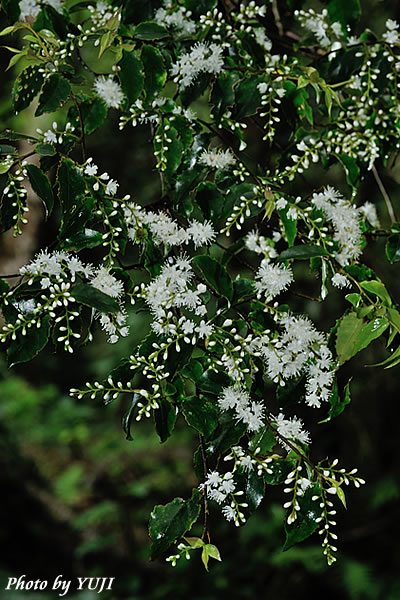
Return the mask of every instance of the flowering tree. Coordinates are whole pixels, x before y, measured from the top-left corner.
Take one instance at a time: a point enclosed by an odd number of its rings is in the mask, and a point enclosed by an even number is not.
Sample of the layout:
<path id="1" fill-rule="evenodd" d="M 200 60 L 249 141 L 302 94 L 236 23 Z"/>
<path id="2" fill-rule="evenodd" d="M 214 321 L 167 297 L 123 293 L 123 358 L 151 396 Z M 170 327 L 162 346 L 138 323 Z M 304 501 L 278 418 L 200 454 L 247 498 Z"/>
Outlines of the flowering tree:
<path id="1" fill-rule="evenodd" d="M 34 136 L 9 130 L 1 132 L 2 229 L 22 236 L 29 216 L 26 181 L 43 201 L 45 217 L 57 209 L 60 216 L 58 238 L 20 269 L 18 282 L 10 288 L 5 276 L 1 283 L 1 306 L 6 323 L 1 332 L 10 367 L 33 359 L 49 342 L 61 353 L 93 341 L 92 330 L 100 325 L 111 345 L 130 335 L 127 311 L 146 311 L 150 324 L 139 346 L 104 380 L 70 392 L 76 398 L 114 401 L 124 393 L 132 399 L 123 426 L 129 440 L 133 421 L 152 416 L 161 442 L 172 436 L 179 415 L 200 438 L 193 465 L 200 482 L 190 499 L 175 498 L 169 504 L 156 506 L 149 519 L 153 556 L 162 555 L 175 542 L 178 549 L 166 559 L 173 563 L 199 549 L 207 569 L 209 558 L 220 559 L 207 518 L 214 510 L 239 527 L 262 502 L 266 486 L 283 484 L 287 549 L 318 531 L 329 565 L 335 561 L 335 502 L 346 504 L 344 486 L 364 484 L 354 468 L 341 468 L 338 459 L 315 461 L 309 430 L 340 415 L 350 401 L 350 381 L 340 390 L 335 376 L 342 365 L 383 334 L 392 352 L 381 364 L 388 368 L 400 363 L 400 313 L 380 277 L 363 262 L 363 250 L 379 236 L 387 236 L 386 255 L 391 264 L 400 260 L 400 228 L 376 167 L 398 153 L 400 41 L 397 22 L 388 19 L 384 33 L 358 32 L 359 0 L 329 0 L 321 11 L 286 9 L 280 16 L 277 3 L 235 2 L 214 0 L 82 2 L 54 0 L 1 0 L 10 25 L 0 35 L 22 34 L 18 48 L 6 46 L 12 53 L 10 65 L 19 67 L 12 93 L 15 112 L 25 110 L 37 96 L 35 116 L 54 113 L 53 127 Z M 119 197 L 117 180 L 87 154 L 91 136 L 116 109 L 120 116 L 120 129 L 146 124 L 161 185 L 150 206 L 141 204 L 140 192 Z M 319 280 L 315 300 L 324 302 L 332 285 L 341 290 L 348 304 L 344 314 L 336 314 L 331 332 L 319 332 L 306 313 L 310 297 L 295 284 L 305 263 Z M 388 228 L 382 229 L 374 205 L 358 196 L 359 184 L 371 170 L 386 202 Z M 321 181 L 321 172 L 337 164 L 342 168 L 341 192 Z M 98 75 L 85 58 L 90 52 L 111 63 L 108 75 Z M 39 158 L 39 167 L 18 152 L 18 140 L 26 140 Z M 262 144 L 266 164 L 251 159 L 251 144 Z M 199 538 L 188 533 L 198 520 L 204 531 Z M 93 263 L 82 259 L 82 253 L 94 255 Z"/>

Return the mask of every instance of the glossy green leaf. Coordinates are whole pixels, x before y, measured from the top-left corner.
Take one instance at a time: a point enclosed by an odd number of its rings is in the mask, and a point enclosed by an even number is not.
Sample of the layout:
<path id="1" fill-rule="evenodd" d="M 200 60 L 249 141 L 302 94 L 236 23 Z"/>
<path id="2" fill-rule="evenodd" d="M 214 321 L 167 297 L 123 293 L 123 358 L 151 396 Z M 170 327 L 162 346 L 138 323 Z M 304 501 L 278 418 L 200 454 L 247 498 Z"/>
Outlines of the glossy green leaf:
<path id="1" fill-rule="evenodd" d="M 261 95 L 257 86 L 264 81 L 264 78 L 260 76 L 251 76 L 251 77 L 243 79 L 235 85 L 235 100 L 234 115 L 237 120 L 239 120 L 249 116 L 254 115 L 261 106 Z"/>
<path id="2" fill-rule="evenodd" d="M 44 82 L 43 73 L 39 72 L 40 68 L 40 65 L 30 65 L 20 73 L 16 79 L 12 92 L 12 99 L 15 112 L 17 113 L 29 106 L 32 101 L 39 92 Z"/>
<path id="3" fill-rule="evenodd" d="M 234 290 L 233 299 L 234 304 L 245 300 L 249 300 L 250 298 L 254 298 L 256 291 L 253 280 L 248 279 L 244 278 L 241 278 L 234 280 L 233 285 Z"/>
<path id="4" fill-rule="evenodd" d="M 118 64 L 119 68 L 118 75 L 122 89 L 127 98 L 128 106 L 130 106 L 137 100 L 141 93 L 144 84 L 143 65 L 134 52 L 129 52 L 123 49 L 122 57 Z"/>
<path id="5" fill-rule="evenodd" d="M 210 369 L 205 372 L 198 378 L 196 383 L 198 388 L 203 391 L 218 395 L 222 390 L 223 388 L 228 386 L 231 384 L 231 380 L 229 376 L 223 372 L 216 372 Z"/>
<path id="6" fill-rule="evenodd" d="M 285 522 L 286 539 L 283 551 L 287 550 L 297 543 L 301 542 L 313 534 L 319 525 L 316 520 L 320 514 L 319 502 L 311 499 L 312 497 L 320 494 L 320 489 L 318 484 L 314 484 L 305 491 L 304 496 L 297 498 L 300 508 L 297 512 L 297 517 L 295 521 L 289 525 Z"/>
<path id="7" fill-rule="evenodd" d="M 21 332 L 17 333 L 16 339 L 11 341 L 10 345 L 7 352 L 8 362 L 10 368 L 18 364 L 27 362 L 33 359 L 46 345 L 49 339 L 50 333 L 50 315 L 46 315 L 41 320 L 38 327 L 36 323 L 31 326 L 26 328 L 26 335 L 22 335 Z"/>
<path id="8" fill-rule="evenodd" d="M 277 485 L 283 483 L 286 479 L 289 473 L 294 469 L 295 465 L 295 461 L 290 459 L 277 459 L 270 463 L 268 466 L 272 473 L 264 472 L 264 478 L 266 483 L 272 485 Z"/>
<path id="9" fill-rule="evenodd" d="M 344 389 L 342 397 L 340 397 L 338 390 L 337 381 L 335 377 L 332 393 L 329 399 L 330 404 L 330 408 L 329 413 L 327 418 L 319 423 L 325 423 L 338 416 L 343 412 L 345 408 L 351 401 L 350 388 L 350 384 L 351 380 L 347 383 Z"/>
<path id="10" fill-rule="evenodd" d="M 340 323 L 337 331 L 336 346 L 336 350 L 340 363 L 342 364 L 351 358 L 360 351 L 369 345 L 369 343 L 380 336 L 389 326 L 389 322 L 384 317 L 378 317 L 367 323 L 358 317 L 354 312 L 344 316 Z"/>
<path id="11" fill-rule="evenodd" d="M 218 122 L 227 110 L 232 107 L 235 101 L 235 96 L 234 85 L 240 78 L 240 74 L 237 72 L 231 71 L 229 72 L 223 72 L 214 82 L 210 98 L 210 102 L 213 107 L 213 114 Z"/>
<path id="12" fill-rule="evenodd" d="M 211 544 L 204 544 L 203 546 L 201 559 L 204 565 L 207 571 L 208 571 L 208 566 L 209 558 L 213 558 L 219 561 L 221 561 L 221 559 L 220 554 L 218 549 L 215 545 Z"/>
<path id="13" fill-rule="evenodd" d="M 86 98 L 78 103 L 84 125 L 84 130 L 86 134 L 91 134 L 103 124 L 107 114 L 107 108 L 104 102 L 98 97 L 97 96 L 90 98 Z M 68 120 L 79 132 L 81 128 L 81 123 L 79 113 L 77 107 L 73 104 L 68 113 Z"/>
<path id="14" fill-rule="evenodd" d="M 332 23 L 337 22 L 341 24 L 343 32 L 346 34 L 348 30 L 348 26 L 353 25 L 359 18 L 361 14 L 360 0 L 329 0 L 327 3 L 327 7 L 329 18 Z"/>
<path id="15" fill-rule="evenodd" d="M 48 143 L 44 144 L 39 144 L 35 145 L 35 149 L 37 153 L 41 156 L 54 156 L 56 153 L 56 151 L 52 145 Z"/>
<path id="16" fill-rule="evenodd" d="M 283 224 L 286 237 L 289 247 L 292 247 L 296 238 L 297 234 L 297 221 L 293 219 L 287 217 L 288 206 L 283 209 L 278 211 L 279 216 Z"/>
<path id="17" fill-rule="evenodd" d="M 176 172 L 183 158 L 183 144 L 179 139 L 177 130 L 171 125 L 165 134 L 169 141 L 165 140 L 165 144 L 158 139 L 164 139 L 164 131 L 163 126 L 161 123 L 155 132 L 154 143 L 154 149 L 156 153 L 164 153 L 166 161 L 166 169 L 162 172 L 169 178 Z"/>
<path id="18" fill-rule="evenodd" d="M 0 144 L 0 154 L 3 155 L 10 155 L 17 154 L 17 149 L 13 146 L 6 144 Z"/>
<path id="19" fill-rule="evenodd" d="M 86 228 L 82 232 L 70 237 L 66 238 L 62 243 L 62 248 L 65 250 L 73 250 L 77 252 L 83 249 L 88 249 L 97 247 L 103 243 L 103 239 L 101 233 L 95 230 Z"/>
<path id="20" fill-rule="evenodd" d="M 159 505 L 155 506 L 150 516 L 149 529 L 150 535 L 152 539 L 151 554 L 153 558 L 157 557 L 163 552 L 178 538 L 183 536 L 192 526 L 197 519 L 200 513 L 202 494 L 194 488 L 192 497 L 186 501 L 181 498 L 176 498 L 167 505 Z"/>
<path id="21" fill-rule="evenodd" d="M 392 305 L 392 301 L 390 296 L 386 289 L 386 288 L 382 282 L 375 280 L 371 280 L 369 281 L 365 281 L 360 283 L 360 285 L 366 292 L 374 294 L 378 297 L 383 301 L 385 305 L 390 307 Z"/>
<path id="22" fill-rule="evenodd" d="M 49 180 L 45 174 L 40 168 L 33 164 L 27 164 L 26 167 L 28 174 L 29 179 L 33 190 L 41 199 L 44 203 L 46 207 L 48 216 L 52 212 L 54 201 L 52 189 Z"/>
<path id="23" fill-rule="evenodd" d="M 71 87 L 68 80 L 58 74 L 53 74 L 46 80 L 39 98 L 39 103 L 35 113 L 36 118 L 37 117 L 47 112 L 53 112 L 63 105 L 68 98 L 71 92 Z"/>
<path id="24" fill-rule="evenodd" d="M 221 216 L 224 208 L 225 199 L 221 192 L 216 185 L 216 184 L 210 181 L 204 181 L 199 184 L 196 190 L 196 200 L 200 207 L 206 220 L 210 220 L 215 225 L 219 224 L 221 220 Z"/>
<path id="25" fill-rule="evenodd" d="M 163 58 L 159 50 L 149 45 L 142 46 L 141 59 L 144 69 L 144 88 L 147 101 L 151 101 L 160 91 L 165 85 L 167 77 L 167 72 L 165 68 Z"/>
<path id="26" fill-rule="evenodd" d="M 126 435 L 126 440 L 130 441 L 134 440 L 131 434 L 131 426 L 135 408 L 137 403 L 141 397 L 138 393 L 134 393 L 129 410 L 125 414 L 122 419 L 122 426 L 124 431 Z"/>
<path id="27" fill-rule="evenodd" d="M 259 454 L 262 455 L 267 454 L 265 453 L 270 452 L 277 442 L 276 437 L 270 427 L 266 426 L 262 428 L 250 438 L 249 443 L 249 450 L 254 451 L 259 448 Z"/>
<path id="28" fill-rule="evenodd" d="M 327 256 L 330 254 L 321 246 L 306 244 L 299 245 L 293 246 L 284 251 L 277 257 L 276 261 L 282 261 L 293 258 L 299 260 L 308 260 L 306 259 L 322 256 Z"/>
<path id="29" fill-rule="evenodd" d="M 400 233 L 393 233 L 388 239 L 385 248 L 387 257 L 390 263 L 400 262 Z"/>
<path id="30" fill-rule="evenodd" d="M 167 29 L 157 23 L 152 21 L 144 22 L 137 25 L 134 30 L 132 36 L 140 40 L 157 40 L 169 37 L 169 33 Z"/>
<path id="31" fill-rule="evenodd" d="M 93 199 L 84 198 L 86 189 L 85 180 L 83 176 L 75 166 L 72 160 L 65 158 L 61 161 L 57 176 L 57 181 L 59 188 L 59 198 L 63 212 L 62 222 L 58 238 L 61 240 L 76 234 L 82 230 L 85 224 L 90 217 L 92 212 L 94 203 Z"/>
<path id="32" fill-rule="evenodd" d="M 170 436 L 176 423 L 177 415 L 175 408 L 168 400 L 162 399 L 158 400 L 159 408 L 154 411 L 154 417 L 156 428 L 157 433 L 159 436 L 162 443 L 166 441 Z"/>
<path id="33" fill-rule="evenodd" d="M 258 508 L 262 501 L 264 497 L 265 493 L 265 481 L 262 475 L 260 477 L 257 473 L 257 471 L 254 467 L 253 469 L 248 469 L 245 474 L 245 485 L 239 488 L 244 490 L 245 494 L 246 502 L 248 505 L 248 512 L 254 512 Z"/>
<path id="34" fill-rule="evenodd" d="M 212 402 L 204 397 L 189 396 L 182 402 L 181 406 L 183 414 L 188 424 L 203 435 L 207 440 L 218 426 L 218 410 L 215 402 Z"/>
<path id="35" fill-rule="evenodd" d="M 206 13 L 210 11 L 215 8 L 217 4 L 217 0 L 184 0 L 184 5 L 186 9 L 191 11 L 193 15 L 198 16 Z"/>
<path id="36" fill-rule="evenodd" d="M 346 175 L 347 182 L 350 186 L 354 187 L 358 185 L 360 180 L 360 169 L 358 165 L 357 160 L 353 157 L 343 154 L 337 155 L 337 157 L 342 165 Z"/>
<path id="37" fill-rule="evenodd" d="M 205 281 L 212 289 L 217 294 L 225 297 L 229 301 L 231 301 L 233 296 L 233 286 L 232 281 L 225 268 L 220 265 L 221 264 L 214 259 L 205 255 L 194 256 L 192 262 L 194 265 L 200 272 Z"/>
<path id="38" fill-rule="evenodd" d="M 114 313 L 119 311 L 121 309 L 115 299 L 94 287 L 88 284 L 78 284 L 71 288 L 71 296 L 79 303 L 90 307 L 105 313 Z"/>

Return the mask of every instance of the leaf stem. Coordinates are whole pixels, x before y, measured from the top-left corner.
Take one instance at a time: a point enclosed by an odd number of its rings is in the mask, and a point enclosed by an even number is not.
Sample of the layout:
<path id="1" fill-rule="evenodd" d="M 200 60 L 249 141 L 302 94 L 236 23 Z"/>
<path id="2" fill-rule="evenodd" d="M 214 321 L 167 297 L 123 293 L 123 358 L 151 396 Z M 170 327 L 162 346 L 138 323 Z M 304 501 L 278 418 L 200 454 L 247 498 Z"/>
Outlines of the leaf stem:
<path id="1" fill-rule="evenodd" d="M 390 198 L 385 188 L 377 170 L 375 166 L 376 165 L 372 165 L 372 172 L 383 197 L 385 201 L 386 205 L 392 224 L 396 223 L 397 220 L 394 211 Z"/>

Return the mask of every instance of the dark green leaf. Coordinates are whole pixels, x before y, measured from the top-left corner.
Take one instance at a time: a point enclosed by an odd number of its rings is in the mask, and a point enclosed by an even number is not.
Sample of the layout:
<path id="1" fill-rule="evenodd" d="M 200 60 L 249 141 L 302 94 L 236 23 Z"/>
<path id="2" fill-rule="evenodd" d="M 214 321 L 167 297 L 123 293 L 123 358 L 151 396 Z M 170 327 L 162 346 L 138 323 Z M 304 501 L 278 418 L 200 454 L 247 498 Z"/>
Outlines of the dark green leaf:
<path id="1" fill-rule="evenodd" d="M 86 189 L 84 177 L 75 166 L 72 160 L 65 158 L 61 161 L 57 176 L 57 182 L 59 186 L 59 197 L 63 213 L 62 222 L 59 235 L 59 240 L 77 233 L 84 226 L 90 215 L 86 214 L 85 219 L 81 218 L 85 212 L 84 197 Z M 90 206 L 90 211 L 92 210 L 92 206 Z"/>
<path id="2" fill-rule="evenodd" d="M 50 5 L 46 4 L 42 6 L 41 10 L 37 16 L 33 26 L 35 31 L 40 31 L 44 29 L 51 31 L 60 39 L 65 39 L 68 31 L 68 23 L 69 19 L 66 18 L 66 13 L 60 13 Z"/>
<path id="3" fill-rule="evenodd" d="M 288 206 L 283 209 L 278 211 L 278 213 L 284 227 L 286 238 L 290 247 L 292 247 L 294 243 L 297 233 L 297 221 L 293 219 L 287 217 L 287 212 L 289 208 Z"/>
<path id="4" fill-rule="evenodd" d="M 56 153 L 56 151 L 52 145 L 48 143 L 44 144 L 41 143 L 36 145 L 35 150 L 40 156 L 54 156 Z"/>
<path id="5" fill-rule="evenodd" d="M 43 201 L 46 207 L 48 215 L 52 212 L 54 201 L 52 189 L 49 181 L 47 177 L 40 168 L 33 164 L 27 164 L 26 168 L 28 172 L 28 176 L 33 190 Z"/>
<path id="6" fill-rule="evenodd" d="M 312 497 L 320 494 L 320 489 L 318 484 L 315 484 L 306 490 L 303 497 L 297 497 L 297 500 L 300 506 L 300 510 L 297 513 L 297 517 L 293 524 L 288 525 L 286 521 L 285 522 L 286 541 L 284 546 L 283 551 L 287 550 L 297 543 L 304 540 L 314 533 L 318 526 L 318 522 L 316 520 L 320 514 L 318 500 L 314 501 L 313 502 Z"/>
<path id="7" fill-rule="evenodd" d="M 134 30 L 132 36 L 140 40 L 156 40 L 165 38 L 170 36 L 166 28 L 152 21 L 144 22 L 137 25 Z"/>
<path id="8" fill-rule="evenodd" d="M 321 246 L 305 244 L 293 246 L 284 251 L 277 257 L 276 261 L 282 261 L 293 258 L 300 260 L 306 260 L 310 258 L 329 255 L 329 253 Z"/>
<path id="9" fill-rule="evenodd" d="M 264 81 L 264 78 L 260 76 L 253 76 L 239 81 L 235 87 L 235 95 L 236 101 L 234 113 L 235 118 L 239 120 L 249 116 L 254 115 L 261 106 L 261 96 L 257 86 L 260 83 Z"/>
<path id="10" fill-rule="evenodd" d="M 248 510 L 250 513 L 255 511 L 257 509 L 264 497 L 265 491 L 265 481 L 262 475 L 260 477 L 257 473 L 257 470 L 254 468 L 246 471 L 244 475 L 245 483 L 239 487 L 245 491 L 245 495 L 246 501 L 248 505 Z"/>
<path id="11" fill-rule="evenodd" d="M 223 388 L 229 386 L 231 383 L 231 379 L 226 373 L 222 372 L 216 372 L 213 370 L 209 369 L 201 375 L 201 376 L 196 382 L 198 388 L 203 391 L 211 393 L 217 395 L 221 392 Z"/>
<path id="12" fill-rule="evenodd" d="M 331 406 L 329 412 L 328 417 L 324 420 L 320 422 L 322 423 L 327 422 L 341 414 L 344 410 L 345 406 L 349 404 L 351 400 L 350 391 L 350 381 L 346 385 L 344 389 L 343 398 L 339 397 L 337 382 L 335 377 L 333 390 L 332 394 L 329 400 Z"/>
<path id="13" fill-rule="evenodd" d="M 129 410 L 127 412 L 123 417 L 122 422 L 123 429 L 126 435 L 126 440 L 130 441 L 134 440 L 131 434 L 131 425 L 133 417 L 134 410 L 136 405 L 138 401 L 141 397 L 138 393 L 134 393 Z"/>
<path id="14" fill-rule="evenodd" d="M 39 141 L 36 137 L 16 132 L 9 129 L 5 129 L 5 130 L 0 131 L 0 139 L 5 139 L 11 141 L 24 140 L 35 141 Z"/>
<path id="15" fill-rule="evenodd" d="M 15 81 L 12 93 L 12 98 L 15 112 L 17 113 L 29 106 L 29 105 L 41 89 L 44 80 L 43 73 L 39 72 L 41 65 L 31 65 L 22 71 L 18 76 Z M 7 138 L 10 139 L 19 139 L 17 138 Z"/>
<path id="16" fill-rule="evenodd" d="M 108 313 L 113 313 L 117 312 L 121 309 L 115 299 L 94 287 L 88 284 L 76 284 L 71 290 L 71 296 L 74 297 L 77 302 L 95 309 L 101 312 Z"/>
<path id="17" fill-rule="evenodd" d="M 216 184 L 210 181 L 205 181 L 200 183 L 196 190 L 196 199 L 203 213 L 204 217 L 215 225 L 217 225 L 221 220 L 221 216 L 224 206 L 224 197 L 221 193 Z"/>
<path id="18" fill-rule="evenodd" d="M 170 436 L 173 430 L 177 417 L 176 411 L 174 406 L 168 400 L 162 399 L 158 401 L 159 408 L 154 411 L 154 416 L 157 434 L 159 435 L 161 442 L 165 442 Z"/>
<path id="19" fill-rule="evenodd" d="M 216 293 L 225 297 L 229 301 L 231 301 L 233 296 L 233 286 L 232 281 L 225 268 L 220 265 L 215 259 L 205 255 L 200 255 L 193 258 L 192 262 L 199 271 L 207 283 Z"/>
<path id="20" fill-rule="evenodd" d="M 240 74 L 236 72 L 223 72 L 214 82 L 210 98 L 210 102 L 213 107 L 212 111 L 214 116 L 217 121 L 220 121 L 223 115 L 228 108 L 232 107 L 235 101 L 235 93 L 233 87 L 236 82 L 240 79 Z"/>
<path id="21" fill-rule="evenodd" d="M 19 1 L 17 0 L 2 0 L 1 3 L 2 7 L 4 11 L 7 15 L 8 19 L 11 23 L 15 23 L 19 19 L 20 13 Z"/>
<path id="22" fill-rule="evenodd" d="M 5 144 L 0 144 L 0 154 L 3 155 L 10 155 L 17 154 L 17 149 L 13 146 Z"/>
<path id="23" fill-rule="evenodd" d="M 234 280 L 233 285 L 234 290 L 233 299 L 233 304 L 240 302 L 244 300 L 247 300 L 254 297 L 256 292 L 254 283 L 251 279 L 242 278 Z"/>
<path id="24" fill-rule="evenodd" d="M 191 11 L 193 15 L 197 17 L 202 14 L 204 14 L 210 11 L 217 6 L 217 0 L 184 0 L 184 5 L 186 9 Z"/>
<path id="25" fill-rule="evenodd" d="M 218 429 L 217 427 L 212 438 L 207 444 L 206 451 L 209 468 L 214 468 L 219 458 L 230 448 L 234 445 L 238 444 L 248 429 L 243 422 L 235 422 L 232 418 L 231 414 L 223 412 L 220 416 Z"/>
<path id="26" fill-rule="evenodd" d="M 269 426 L 265 426 L 252 436 L 249 442 L 249 448 L 252 452 L 259 448 L 259 454 L 263 455 L 272 450 L 276 443 L 276 438 L 273 432 Z"/>
<path id="27" fill-rule="evenodd" d="M 140 95 L 144 84 L 143 65 L 134 52 L 130 52 L 123 50 L 122 58 L 118 64 L 119 68 L 118 75 L 122 89 L 128 100 L 128 107 L 134 103 Z"/>
<path id="28" fill-rule="evenodd" d="M 151 101 L 160 91 L 165 85 L 167 77 L 167 72 L 165 68 L 163 58 L 160 52 L 155 48 L 149 45 L 144 45 L 141 54 L 141 58 L 144 69 L 144 87 L 147 101 Z"/>
<path id="29" fill-rule="evenodd" d="M 7 352 L 8 358 L 8 363 L 10 368 L 17 364 L 27 362 L 33 359 L 47 344 L 50 334 L 50 315 L 46 315 L 40 320 L 40 325 L 38 328 L 36 323 L 26 329 L 26 336 L 18 332 L 16 339 L 11 342 Z"/>
<path id="30" fill-rule="evenodd" d="M 355 187 L 359 184 L 360 178 L 360 169 L 355 158 L 347 155 L 342 154 L 336 156 L 341 163 L 345 172 L 347 181 L 350 186 Z"/>
<path id="31" fill-rule="evenodd" d="M 86 98 L 78 103 L 84 125 L 84 130 L 86 134 L 90 134 L 103 124 L 104 121 L 107 114 L 107 108 L 104 102 L 98 97 L 96 96 L 92 98 Z M 79 132 L 81 129 L 81 121 L 77 107 L 75 105 L 70 108 L 68 115 L 68 120 Z"/>
<path id="32" fill-rule="evenodd" d="M 390 263 L 400 262 L 400 233 L 395 233 L 388 237 L 385 249 L 386 249 L 386 255 Z"/>
<path id="33" fill-rule="evenodd" d="M 75 235 L 69 238 L 66 238 L 62 243 L 62 248 L 65 250 L 73 250 L 77 252 L 83 249 L 96 247 L 102 244 L 103 241 L 102 234 L 96 230 L 85 228 L 82 232 Z"/>
<path id="34" fill-rule="evenodd" d="M 348 27 L 353 25 L 359 18 L 361 14 L 360 0 L 329 0 L 327 4 L 328 15 L 332 23 L 339 22 L 345 35 L 348 33 Z"/>
<path id="35" fill-rule="evenodd" d="M 200 397 L 192 396 L 186 398 L 181 405 L 183 414 L 188 424 L 203 435 L 207 440 L 218 426 L 218 411 L 215 403 L 202 396 Z"/>
<path id="36" fill-rule="evenodd" d="M 53 112 L 63 105 L 68 98 L 71 92 L 71 88 L 69 82 L 63 77 L 57 74 L 52 74 L 46 81 L 43 87 L 43 89 L 39 98 L 39 103 L 35 113 L 36 118 L 37 117 L 47 112 Z"/>
<path id="37" fill-rule="evenodd" d="M 185 87 L 180 93 L 180 97 L 182 102 L 184 106 L 188 106 L 202 95 L 206 90 L 210 83 L 211 79 L 211 74 L 207 73 L 200 73 L 196 78 L 190 85 Z"/>
<path id="38" fill-rule="evenodd" d="M 149 529 L 150 535 L 152 539 L 151 556 L 154 558 L 158 556 L 163 552 L 178 538 L 183 536 L 192 526 L 197 519 L 200 513 L 202 494 L 194 488 L 192 497 L 186 501 L 180 498 L 176 498 L 167 505 L 156 505 L 150 516 Z"/>
<path id="39" fill-rule="evenodd" d="M 295 461 L 290 459 L 278 459 L 269 464 L 269 469 L 273 472 L 271 473 L 264 472 L 264 478 L 267 484 L 276 485 L 284 482 L 290 472 L 294 469 L 295 465 Z"/>
<path id="40" fill-rule="evenodd" d="M 156 140 L 160 138 L 164 138 L 164 129 L 163 124 L 160 124 L 156 131 L 154 141 L 154 150 L 159 153 L 163 152 L 166 162 L 166 169 L 163 171 L 167 177 L 171 177 L 177 170 L 183 158 L 183 144 L 179 139 L 177 130 L 172 125 L 166 132 L 167 136 L 170 141 L 166 142 L 164 146 L 162 142 Z"/>

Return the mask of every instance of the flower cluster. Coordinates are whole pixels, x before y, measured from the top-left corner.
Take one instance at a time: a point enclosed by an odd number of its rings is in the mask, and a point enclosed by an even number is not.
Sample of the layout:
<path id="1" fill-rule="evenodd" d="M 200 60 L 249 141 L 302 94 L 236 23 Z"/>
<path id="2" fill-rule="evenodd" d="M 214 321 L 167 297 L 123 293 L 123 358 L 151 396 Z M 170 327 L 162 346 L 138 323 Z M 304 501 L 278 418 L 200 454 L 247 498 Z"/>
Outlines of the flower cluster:
<path id="1" fill-rule="evenodd" d="M 199 42 L 194 45 L 189 53 L 183 53 L 180 57 L 177 62 L 172 65 L 171 74 L 179 85 L 181 90 L 190 86 L 201 73 L 207 73 L 215 75 L 219 74 L 223 68 L 223 48 L 213 43 L 209 45 L 204 42 Z"/>
<path id="2" fill-rule="evenodd" d="M 218 399 L 218 405 L 222 411 L 233 410 L 237 421 L 240 421 L 246 424 L 248 431 L 252 432 L 257 431 L 263 426 L 264 407 L 260 402 L 252 401 L 248 393 L 243 389 L 237 386 L 230 386 L 232 387 L 225 388 Z"/>

